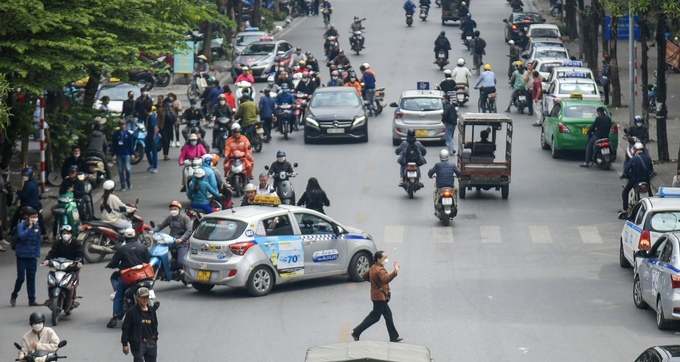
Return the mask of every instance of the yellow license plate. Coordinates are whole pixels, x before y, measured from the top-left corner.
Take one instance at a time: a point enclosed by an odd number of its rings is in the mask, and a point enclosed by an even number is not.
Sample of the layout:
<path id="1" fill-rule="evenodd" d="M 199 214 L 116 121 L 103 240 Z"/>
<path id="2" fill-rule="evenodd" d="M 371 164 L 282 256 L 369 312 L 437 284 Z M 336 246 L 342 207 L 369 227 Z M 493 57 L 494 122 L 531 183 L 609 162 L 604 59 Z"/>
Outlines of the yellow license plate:
<path id="1" fill-rule="evenodd" d="M 427 137 L 428 135 L 428 131 L 426 130 L 417 130 L 415 131 L 416 137 Z"/>
<path id="2" fill-rule="evenodd" d="M 210 279 L 211 271 L 198 271 L 198 275 L 197 277 L 198 281 L 205 282 L 209 281 Z"/>
<path id="3" fill-rule="evenodd" d="M 583 127 L 582 129 L 582 133 L 583 135 L 587 135 L 588 133 L 588 131 L 589 127 Z"/>

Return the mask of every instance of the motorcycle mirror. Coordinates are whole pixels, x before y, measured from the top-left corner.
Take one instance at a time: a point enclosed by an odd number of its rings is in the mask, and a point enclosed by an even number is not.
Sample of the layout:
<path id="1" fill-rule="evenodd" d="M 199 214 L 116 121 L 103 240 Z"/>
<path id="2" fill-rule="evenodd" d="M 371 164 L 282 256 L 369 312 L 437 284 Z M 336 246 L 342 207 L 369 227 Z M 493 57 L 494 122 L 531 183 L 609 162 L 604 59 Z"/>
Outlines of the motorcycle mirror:
<path id="1" fill-rule="evenodd" d="M 398 106 L 396 102 L 393 102 L 388 105 L 391 107 L 396 107 Z"/>
<path id="2" fill-rule="evenodd" d="M 507 23 L 507 19 L 505 19 L 501 20 L 505 23 Z"/>
<path id="3" fill-rule="evenodd" d="M 298 163 L 296 161 L 293 165 L 294 167 L 298 167 Z"/>
<path id="4" fill-rule="evenodd" d="M 135 204 L 136 206 L 139 202 L 139 198 L 137 198 L 135 202 Z"/>
<path id="5" fill-rule="evenodd" d="M 21 345 L 16 342 L 14 342 L 14 346 L 18 349 L 20 350 L 22 349 Z"/>
<path id="6" fill-rule="evenodd" d="M 265 165 L 264 168 L 265 170 L 269 170 L 269 166 L 267 165 Z"/>
<path id="7" fill-rule="evenodd" d="M 61 340 L 58 344 L 58 348 L 61 348 L 67 345 L 67 340 Z"/>
<path id="8" fill-rule="evenodd" d="M 150 223 L 150 227 L 151 225 L 154 229 L 155 227 L 156 226 L 154 221 L 150 221 L 149 225 Z"/>

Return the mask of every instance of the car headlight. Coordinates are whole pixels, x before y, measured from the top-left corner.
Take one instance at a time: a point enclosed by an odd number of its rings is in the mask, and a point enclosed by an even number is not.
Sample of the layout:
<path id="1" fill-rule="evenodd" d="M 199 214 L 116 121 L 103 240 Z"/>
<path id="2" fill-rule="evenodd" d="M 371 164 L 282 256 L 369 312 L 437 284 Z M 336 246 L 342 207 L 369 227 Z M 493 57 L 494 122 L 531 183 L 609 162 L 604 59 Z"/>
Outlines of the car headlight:
<path id="1" fill-rule="evenodd" d="M 356 117 L 352 125 L 355 126 L 357 126 L 363 124 L 365 122 L 366 118 L 365 116 L 359 116 L 361 117 Z"/>
<path id="2" fill-rule="evenodd" d="M 310 117 L 306 117 L 305 119 L 307 123 L 308 123 L 317 127 L 319 126 L 318 122 L 314 120 L 314 119 Z"/>

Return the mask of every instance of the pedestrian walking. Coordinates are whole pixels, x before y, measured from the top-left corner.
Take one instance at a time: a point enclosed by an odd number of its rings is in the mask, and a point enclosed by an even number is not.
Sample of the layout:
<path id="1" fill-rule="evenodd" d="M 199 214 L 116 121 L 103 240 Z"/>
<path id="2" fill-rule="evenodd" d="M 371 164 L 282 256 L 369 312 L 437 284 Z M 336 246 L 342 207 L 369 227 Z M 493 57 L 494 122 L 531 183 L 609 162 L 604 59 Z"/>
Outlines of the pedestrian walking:
<path id="1" fill-rule="evenodd" d="M 149 307 L 149 288 L 142 287 L 137 290 L 136 295 L 137 303 L 127 311 L 123 322 L 121 340 L 123 354 L 128 355 L 131 351 L 135 362 L 156 362 L 157 358 L 158 322 L 156 311 L 153 307 Z"/>
<path id="2" fill-rule="evenodd" d="M 542 125 L 542 105 L 543 97 L 542 80 L 540 74 L 537 70 L 534 70 L 532 74 L 533 80 L 531 92 L 533 105 L 533 111 L 536 117 L 536 122 L 532 124 L 537 127 Z"/>
<path id="3" fill-rule="evenodd" d="M 176 121 L 174 124 L 174 137 L 171 141 L 171 146 L 177 148 L 181 146 L 180 139 L 180 132 L 179 128 L 180 120 L 180 116 L 183 112 L 183 108 L 181 102 L 177 98 L 176 94 L 172 92 L 168 92 L 167 97 L 173 100 L 172 108 L 176 116 Z"/>
<path id="4" fill-rule="evenodd" d="M 17 277 L 10 301 L 12 307 L 16 306 L 16 300 L 23 284 L 26 280 L 28 294 L 29 306 L 41 306 L 42 304 L 36 302 L 35 282 L 38 260 L 40 256 L 40 251 L 42 236 L 38 215 L 38 210 L 28 206 L 26 213 L 30 216 L 25 220 L 18 224 L 18 241 L 16 245 L 16 254 Z"/>
<path id="5" fill-rule="evenodd" d="M 259 104 L 259 108 L 260 118 L 264 123 L 264 136 L 265 134 L 264 142 L 269 142 L 271 139 L 271 132 L 275 109 L 275 102 L 271 95 L 270 91 L 265 91 L 260 99 Z"/>
<path id="6" fill-rule="evenodd" d="M 610 58 L 606 53 L 602 57 L 602 63 L 600 71 L 600 84 L 603 88 L 604 98 L 604 104 L 607 105 L 609 104 L 609 97 L 610 83 L 611 71 Z"/>
<path id="7" fill-rule="evenodd" d="M 394 265 L 394 272 L 388 273 L 383 265 L 388 262 L 386 251 L 379 250 L 374 255 L 374 263 L 368 271 L 362 275 L 362 278 L 370 282 L 370 294 L 373 305 L 373 309 L 363 321 L 358 326 L 354 328 L 351 335 L 355 341 L 359 340 L 361 333 L 374 324 L 379 321 L 381 316 L 384 317 L 391 342 L 399 342 L 403 340 L 399 335 L 394 325 L 391 310 L 388 304 L 391 298 L 391 293 L 389 284 L 397 275 L 400 268 L 399 264 L 395 260 Z"/>
<path id="8" fill-rule="evenodd" d="M 458 114 L 457 113 L 457 105 L 452 103 L 450 97 L 447 93 L 444 97 L 445 101 L 444 108 L 442 115 L 442 121 L 445 126 L 445 136 L 447 148 L 450 155 L 453 155 L 455 151 L 454 139 L 455 129 L 457 125 Z"/>
<path id="9" fill-rule="evenodd" d="M 163 160 L 170 160 L 169 153 L 169 149 L 172 142 L 174 130 L 174 125 L 178 118 L 173 107 L 174 101 L 169 97 L 164 99 L 164 101 L 161 107 L 157 107 L 157 116 L 158 126 L 160 130 L 163 155 Z"/>
<path id="10" fill-rule="evenodd" d="M 112 160 L 117 163 L 119 174 L 121 191 L 131 188 L 131 184 L 130 180 L 131 176 L 131 160 L 135 160 L 135 141 L 132 133 L 126 130 L 126 121 L 123 119 L 119 119 L 118 122 L 119 129 L 114 133 L 112 141 Z"/>
<path id="11" fill-rule="evenodd" d="M 155 106 L 151 106 L 150 113 L 146 120 L 146 124 L 147 134 L 145 142 L 146 147 L 145 148 L 147 158 L 150 165 L 146 170 L 153 173 L 157 173 L 158 161 L 158 153 L 159 133 L 159 129 L 157 119 L 157 110 Z"/>

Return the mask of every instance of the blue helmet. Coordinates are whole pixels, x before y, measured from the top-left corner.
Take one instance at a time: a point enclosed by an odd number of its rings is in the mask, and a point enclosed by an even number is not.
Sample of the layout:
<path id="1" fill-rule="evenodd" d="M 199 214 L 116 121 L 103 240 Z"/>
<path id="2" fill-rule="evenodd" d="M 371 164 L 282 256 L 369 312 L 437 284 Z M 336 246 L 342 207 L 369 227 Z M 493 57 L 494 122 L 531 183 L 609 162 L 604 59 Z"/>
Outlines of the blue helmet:
<path id="1" fill-rule="evenodd" d="M 644 118 L 642 116 L 638 115 L 637 114 L 634 118 L 634 122 L 637 123 L 639 123 L 644 122 Z"/>
<path id="2" fill-rule="evenodd" d="M 285 151 L 281 150 L 278 150 L 276 154 L 276 157 L 286 157 L 286 155 Z"/>
<path id="3" fill-rule="evenodd" d="M 204 164 L 208 164 L 209 166 L 212 162 L 213 157 L 212 156 L 211 154 L 206 154 L 202 157 L 203 163 Z"/>
<path id="4" fill-rule="evenodd" d="M 29 177 L 29 179 L 33 177 L 33 172 L 32 168 L 28 167 L 22 170 L 22 175 L 25 175 Z"/>

